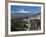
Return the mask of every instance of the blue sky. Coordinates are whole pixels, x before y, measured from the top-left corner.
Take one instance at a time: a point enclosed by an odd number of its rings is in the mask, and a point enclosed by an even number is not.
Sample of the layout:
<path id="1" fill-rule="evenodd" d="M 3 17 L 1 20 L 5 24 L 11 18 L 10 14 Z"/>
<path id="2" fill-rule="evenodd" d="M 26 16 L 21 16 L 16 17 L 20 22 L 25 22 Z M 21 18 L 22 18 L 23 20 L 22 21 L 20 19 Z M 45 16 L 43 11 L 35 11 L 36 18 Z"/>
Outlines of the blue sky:
<path id="1" fill-rule="evenodd" d="M 37 13 L 41 12 L 41 7 L 35 6 L 18 6 L 12 5 L 11 8 L 11 12 L 14 12 L 23 10 L 28 11 L 33 13 Z"/>

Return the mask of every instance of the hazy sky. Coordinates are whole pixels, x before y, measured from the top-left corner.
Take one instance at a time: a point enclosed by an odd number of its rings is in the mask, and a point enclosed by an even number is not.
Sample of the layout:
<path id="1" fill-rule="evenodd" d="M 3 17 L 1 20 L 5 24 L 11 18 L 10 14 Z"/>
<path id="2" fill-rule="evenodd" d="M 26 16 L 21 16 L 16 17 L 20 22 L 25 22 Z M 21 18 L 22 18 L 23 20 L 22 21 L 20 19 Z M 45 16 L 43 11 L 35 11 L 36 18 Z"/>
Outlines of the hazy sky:
<path id="1" fill-rule="evenodd" d="M 17 11 L 22 11 L 22 10 L 30 12 L 35 13 L 41 12 L 41 7 L 33 6 L 18 6 L 12 5 L 11 8 L 11 12 L 15 12 L 14 13 Z"/>

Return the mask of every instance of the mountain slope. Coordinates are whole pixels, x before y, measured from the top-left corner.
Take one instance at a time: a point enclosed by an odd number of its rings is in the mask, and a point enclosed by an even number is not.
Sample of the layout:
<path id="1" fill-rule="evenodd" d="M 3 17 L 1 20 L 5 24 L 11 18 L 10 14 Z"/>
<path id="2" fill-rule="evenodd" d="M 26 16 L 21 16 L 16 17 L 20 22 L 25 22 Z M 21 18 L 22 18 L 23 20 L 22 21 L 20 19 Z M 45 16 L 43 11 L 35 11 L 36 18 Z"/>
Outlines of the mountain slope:
<path id="1" fill-rule="evenodd" d="M 41 14 L 39 13 L 33 14 L 29 13 L 11 13 L 11 18 L 17 18 L 24 17 L 28 17 L 33 15 L 36 16 Z"/>

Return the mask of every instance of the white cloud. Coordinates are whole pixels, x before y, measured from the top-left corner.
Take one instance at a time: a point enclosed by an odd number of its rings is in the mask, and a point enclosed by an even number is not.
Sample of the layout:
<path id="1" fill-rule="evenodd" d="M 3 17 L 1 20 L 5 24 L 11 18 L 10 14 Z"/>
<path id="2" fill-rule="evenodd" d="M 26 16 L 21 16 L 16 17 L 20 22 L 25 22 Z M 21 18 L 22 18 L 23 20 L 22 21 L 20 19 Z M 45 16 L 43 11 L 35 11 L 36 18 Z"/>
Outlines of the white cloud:
<path id="1" fill-rule="evenodd" d="M 16 11 L 16 13 L 32 13 L 24 10 L 19 10 L 21 11 Z"/>
<path id="2" fill-rule="evenodd" d="M 10 13 L 14 13 L 16 12 L 12 12 Z"/>

